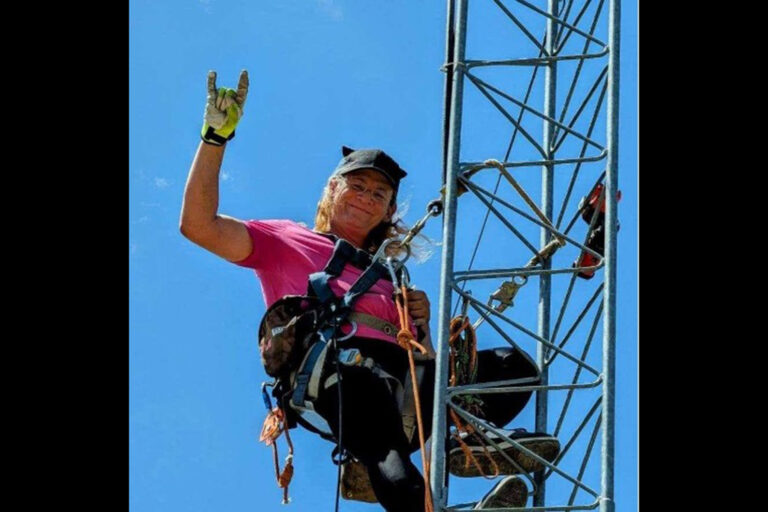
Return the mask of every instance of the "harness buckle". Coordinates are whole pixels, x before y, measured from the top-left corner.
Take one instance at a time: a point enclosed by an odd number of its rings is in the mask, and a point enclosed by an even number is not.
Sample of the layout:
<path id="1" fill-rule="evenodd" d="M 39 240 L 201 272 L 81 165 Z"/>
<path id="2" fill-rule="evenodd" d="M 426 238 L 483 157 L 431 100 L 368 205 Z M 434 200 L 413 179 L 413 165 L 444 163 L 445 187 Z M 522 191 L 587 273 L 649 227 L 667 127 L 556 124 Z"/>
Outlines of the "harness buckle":
<path id="1" fill-rule="evenodd" d="M 347 366 L 356 366 L 360 365 L 363 360 L 362 354 L 360 353 L 359 349 L 353 348 L 351 349 L 346 349 L 339 352 L 338 357 L 339 363 L 343 364 Z"/>

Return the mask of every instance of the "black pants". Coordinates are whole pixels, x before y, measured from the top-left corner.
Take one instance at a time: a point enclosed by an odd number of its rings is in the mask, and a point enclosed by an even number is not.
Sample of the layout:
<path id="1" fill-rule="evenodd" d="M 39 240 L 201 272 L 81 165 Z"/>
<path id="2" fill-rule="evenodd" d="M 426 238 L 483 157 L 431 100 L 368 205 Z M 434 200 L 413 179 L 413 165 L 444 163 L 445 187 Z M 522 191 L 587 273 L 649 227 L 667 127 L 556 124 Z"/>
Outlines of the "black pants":
<path id="1" fill-rule="evenodd" d="M 389 380 L 376 375 L 366 368 L 341 366 L 342 414 L 341 434 L 343 447 L 367 467 L 375 495 L 385 510 L 392 512 L 424 512 L 424 478 L 410 460 L 410 454 L 419 448 L 418 433 L 409 442 L 403 430 L 401 417 L 395 397 L 395 390 Z M 539 376 L 538 368 L 529 357 L 511 347 L 478 351 L 478 382 Z M 342 344 L 342 348 L 359 348 L 364 357 L 371 357 L 389 373 L 403 382 L 410 378 L 407 353 L 394 344 L 370 339 L 353 338 Z M 484 417 L 499 427 L 504 426 L 520 412 L 529 400 L 531 392 L 482 395 Z M 321 391 L 315 405 L 317 411 L 328 423 L 335 437 L 339 438 L 339 413 L 338 384 Z M 432 360 L 424 363 L 425 373 L 420 392 L 425 434 L 428 438 L 431 431 L 435 366 Z"/>

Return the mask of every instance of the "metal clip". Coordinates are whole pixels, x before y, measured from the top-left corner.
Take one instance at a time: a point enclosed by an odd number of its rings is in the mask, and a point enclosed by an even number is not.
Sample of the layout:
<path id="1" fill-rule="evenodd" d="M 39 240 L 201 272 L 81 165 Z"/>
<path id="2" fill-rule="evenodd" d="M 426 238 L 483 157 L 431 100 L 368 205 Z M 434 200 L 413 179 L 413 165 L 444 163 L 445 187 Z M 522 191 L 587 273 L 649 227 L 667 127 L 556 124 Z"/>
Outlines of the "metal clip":
<path id="1" fill-rule="evenodd" d="M 339 363 L 348 366 L 361 366 L 371 369 L 374 364 L 372 358 L 363 357 L 358 348 L 344 349 L 338 353 L 338 357 Z"/>
<path id="2" fill-rule="evenodd" d="M 398 240 L 393 238 L 391 238 L 386 240 L 382 243 L 377 251 L 373 257 L 373 261 L 385 261 L 387 257 L 386 254 L 386 249 L 390 244 L 395 243 L 401 243 L 402 247 L 406 252 L 405 258 L 401 260 L 396 260 L 401 267 L 409 258 L 411 254 L 410 246 L 405 244 Z"/>
<path id="3" fill-rule="evenodd" d="M 393 285 L 395 289 L 395 294 L 399 293 L 399 289 L 400 281 L 397 277 L 397 272 L 394 266 L 392 257 L 387 257 L 385 261 L 385 265 L 389 273 L 392 280 Z"/>
<path id="4" fill-rule="evenodd" d="M 513 280 L 511 281 L 506 281 L 501 284 L 500 288 L 495 291 L 489 298 L 488 305 L 491 306 L 493 300 L 498 300 L 504 308 L 513 306 L 513 300 L 519 290 L 527 281 L 527 276 L 522 283 L 518 283 Z"/>
<path id="5" fill-rule="evenodd" d="M 359 349 L 354 348 L 350 349 L 341 350 L 338 355 L 339 363 L 349 366 L 356 366 L 360 364 L 363 359 Z"/>

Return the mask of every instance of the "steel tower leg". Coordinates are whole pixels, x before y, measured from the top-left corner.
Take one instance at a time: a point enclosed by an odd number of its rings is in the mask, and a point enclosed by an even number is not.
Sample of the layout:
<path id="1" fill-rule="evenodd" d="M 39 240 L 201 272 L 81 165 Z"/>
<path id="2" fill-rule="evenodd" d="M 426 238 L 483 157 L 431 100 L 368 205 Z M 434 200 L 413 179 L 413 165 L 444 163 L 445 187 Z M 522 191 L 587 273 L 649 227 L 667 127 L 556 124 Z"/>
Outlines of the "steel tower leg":
<path id="1" fill-rule="evenodd" d="M 604 379 L 602 413 L 603 428 L 601 458 L 601 494 L 603 498 L 600 505 L 600 512 L 613 512 L 615 507 L 613 493 L 614 439 L 615 345 L 616 323 L 615 315 L 616 299 L 616 263 L 617 207 L 619 98 L 620 0 L 610 0 L 609 9 L 609 57 L 607 119 L 607 134 L 608 148 L 606 182 L 606 220 L 607 232 L 605 248 L 606 260 L 604 296 L 605 310 L 603 336 L 603 371 Z"/>
<path id="2" fill-rule="evenodd" d="M 468 0 L 447 0 L 445 87 L 443 151 L 444 209 L 437 345 L 437 367 L 430 462 L 430 482 L 436 511 L 445 511 L 448 504 L 448 471 L 446 457 L 450 318 L 454 291 L 461 293 L 484 323 L 514 346 L 518 335 L 536 339 L 536 358 L 542 377 L 540 385 L 514 384 L 516 391 L 536 391 L 535 430 L 556 434 L 561 441 L 561 458 L 533 476 L 533 506 L 549 510 L 584 510 L 600 508 L 600 512 L 614 512 L 614 395 L 618 157 L 619 40 L 619 0 L 586 0 L 579 6 L 574 1 L 548 0 L 546 11 L 528 0 L 491 0 L 524 36 L 521 48 L 532 42 L 538 56 L 499 60 L 465 60 Z M 516 268 L 468 270 L 454 268 L 457 211 L 458 173 L 464 168 L 463 182 L 469 192 L 488 207 L 511 233 L 518 237 L 521 249 L 536 252 L 535 229 L 530 241 L 498 209 L 501 204 L 540 226 L 539 249 L 554 237 L 537 219 L 521 212 L 494 191 L 489 193 L 471 178 L 477 172 L 489 172 L 492 160 L 461 163 L 461 136 L 464 84 L 474 87 L 515 126 L 500 173 L 508 178 L 517 171 L 541 169 L 541 204 L 535 207 L 554 222 L 554 210 L 560 208 L 556 226 L 567 245 L 562 252 L 529 269 Z M 568 235 L 581 214 L 571 200 L 588 179 L 595 186 L 602 181 L 605 168 L 606 225 L 604 278 L 571 325 L 574 308 L 568 309 L 571 294 L 585 300 L 590 295 L 584 286 L 574 291 L 577 270 L 573 269 L 574 244 L 585 251 L 584 243 Z M 526 316 L 522 324 L 513 315 L 489 314 L 490 307 L 463 290 L 470 281 L 487 287 L 487 279 L 509 278 L 513 275 L 539 278 L 538 298 L 536 319 Z M 539 67 L 545 66 L 543 110 L 528 105 L 528 92 L 522 102 L 491 84 L 482 70 L 496 66 L 535 66 L 529 82 L 529 93 Z M 570 274 L 570 283 L 558 313 L 552 316 L 552 275 Z M 451 395 L 501 392 L 504 384 L 484 382 L 450 388 Z M 602 368 L 588 360 L 592 339 L 599 325 L 603 326 Z M 549 392 L 568 392 L 559 417 L 549 426 Z M 571 164 L 574 168 L 564 196 L 555 205 L 555 172 L 563 175 Z M 517 135 L 538 152 L 533 161 L 522 150 L 521 158 L 508 158 Z M 599 431 L 602 431 L 598 492 L 597 473 L 586 472 Z M 592 139 L 592 131 L 601 112 L 607 116 L 605 143 Z M 483 432 L 495 427 L 457 407 L 457 414 Z M 568 503 L 546 503 L 545 480 L 550 500 L 572 485 Z M 557 86 L 570 82 L 570 88 L 558 108 Z M 580 324 L 595 303 L 597 308 L 591 328 Z M 588 128 L 580 121 L 590 104 L 594 106 Z M 575 215 L 563 230 L 560 225 L 565 213 Z M 541 144 L 532 134 L 543 125 Z M 507 101 L 520 108 L 518 115 L 509 110 Z M 585 342 L 578 356 L 577 334 Z M 570 404 L 582 407 L 567 417 Z M 590 421 L 593 429 L 588 443 L 585 439 Z M 588 494 L 596 500 L 590 504 L 581 500 Z M 606 26 L 603 6 L 610 5 Z M 593 232 L 595 215 L 584 237 Z M 576 403 L 576 392 L 589 399 Z M 577 90 L 577 84 L 584 82 L 592 87 Z M 564 372 L 574 371 L 572 379 L 564 378 Z M 478 29 L 482 30 L 482 16 L 478 16 Z M 566 188 L 561 175 L 557 186 Z M 543 43 L 534 33 L 545 34 Z M 512 329 L 518 334 L 511 336 L 504 331 Z M 562 364 L 549 370 L 555 360 Z"/>
<path id="3" fill-rule="evenodd" d="M 538 313 L 538 335 L 545 339 L 550 339 L 551 276 L 542 274 L 540 281 Z M 556 118 L 556 83 L 557 74 L 556 61 L 552 61 L 546 66 L 544 104 L 544 114 L 552 119 Z M 548 164 L 542 167 L 542 212 L 551 220 L 553 209 L 554 165 Z M 548 397 L 546 389 L 536 393 L 536 431 L 547 432 Z M 543 144 L 548 160 L 553 161 L 555 157 L 553 147 L 554 123 L 544 120 Z M 541 371 L 541 385 L 548 385 L 548 368 L 544 365 L 549 349 L 540 343 L 537 347 L 537 363 Z M 553 55 L 555 46 L 554 42 L 557 29 L 554 19 L 548 19 L 547 23 L 545 48 L 548 55 Z M 535 476 L 537 492 L 533 500 L 534 506 L 545 506 L 544 472 L 538 472 Z M 544 247 L 553 238 L 547 229 L 541 228 L 540 247 Z M 548 0 L 548 12 L 553 16 L 557 16 L 557 8 L 558 0 Z M 546 259 L 541 268 L 551 269 L 550 260 Z"/>
<path id="4" fill-rule="evenodd" d="M 444 203 L 443 242 L 440 283 L 438 337 L 431 456 L 431 468 L 430 483 L 436 510 L 443 510 L 447 502 L 447 495 L 445 457 L 445 441 L 447 434 L 446 390 L 448 383 L 449 357 L 449 334 L 453 277 L 454 245 L 457 199 L 457 183 L 456 178 L 459 168 L 463 81 L 463 62 L 464 58 L 467 10 L 467 0 L 457 0 L 453 63 L 449 69 L 452 73 L 450 108 L 449 135 L 447 157 L 447 171 Z M 452 10 L 452 0 L 448 0 L 449 23 Z"/>

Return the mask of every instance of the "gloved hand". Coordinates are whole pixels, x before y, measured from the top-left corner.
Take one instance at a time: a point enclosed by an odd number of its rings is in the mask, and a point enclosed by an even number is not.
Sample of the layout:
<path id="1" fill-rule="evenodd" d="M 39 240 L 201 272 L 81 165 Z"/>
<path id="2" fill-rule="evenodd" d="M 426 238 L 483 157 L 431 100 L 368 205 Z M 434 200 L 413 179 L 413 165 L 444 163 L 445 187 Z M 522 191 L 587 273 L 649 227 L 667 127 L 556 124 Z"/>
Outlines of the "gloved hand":
<path id="1" fill-rule="evenodd" d="M 216 90 L 216 71 L 208 71 L 208 91 L 207 102 L 201 134 L 202 140 L 209 144 L 221 146 L 234 137 L 236 127 L 243 114 L 243 110 L 248 90 L 249 82 L 247 70 L 243 70 L 240 75 L 237 90 L 223 87 Z"/>

